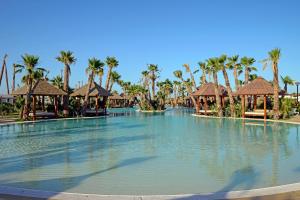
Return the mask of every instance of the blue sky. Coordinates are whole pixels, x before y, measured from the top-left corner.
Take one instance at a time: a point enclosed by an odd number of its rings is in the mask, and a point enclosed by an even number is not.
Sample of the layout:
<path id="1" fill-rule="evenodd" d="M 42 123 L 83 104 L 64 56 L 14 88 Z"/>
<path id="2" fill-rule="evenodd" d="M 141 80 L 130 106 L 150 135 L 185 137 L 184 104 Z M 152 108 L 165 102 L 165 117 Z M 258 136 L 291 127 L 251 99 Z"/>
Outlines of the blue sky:
<path id="1" fill-rule="evenodd" d="M 40 56 L 40 65 L 50 70 L 50 78 L 61 73 L 63 66 L 55 60 L 60 50 L 73 50 L 78 62 L 72 67 L 71 86 L 75 86 L 78 81 L 87 81 L 85 70 L 88 58 L 95 57 L 103 60 L 108 56 L 116 56 L 120 64 L 116 70 L 122 75 L 122 79 L 137 83 L 140 77 L 140 72 L 146 69 L 146 65 L 150 63 L 158 64 L 161 71 L 161 79 L 169 78 L 173 79 L 173 71 L 183 69 L 182 64 L 187 63 L 194 69 L 198 68 L 197 63 L 211 57 L 218 56 L 222 54 L 246 56 L 254 57 L 258 61 L 267 57 L 267 52 L 276 47 L 282 48 L 282 56 L 279 66 L 279 74 L 288 75 L 299 81 L 300 23 L 300 1 L 294 0 L 251 0 L 246 1 L 236 0 L 180 0 L 121 0 L 99 1 L 87 0 L 83 1 L 51 0 L 46 1 L 32 0 L 0 0 L 1 11 L 0 16 L 0 53 L 1 59 L 6 52 L 9 56 L 8 61 L 9 73 L 11 74 L 12 63 L 21 62 L 21 55 L 27 53 Z M 258 73 L 268 79 L 272 79 L 271 67 L 263 72 L 261 64 L 257 61 Z M 220 82 L 223 83 L 223 78 L 220 72 Z M 296 87 L 290 87 L 290 91 L 294 91 Z M 4 91 L 3 83 L 0 91 Z M 197 77 L 199 81 L 200 72 Z M 19 80 L 21 75 L 17 75 Z"/>

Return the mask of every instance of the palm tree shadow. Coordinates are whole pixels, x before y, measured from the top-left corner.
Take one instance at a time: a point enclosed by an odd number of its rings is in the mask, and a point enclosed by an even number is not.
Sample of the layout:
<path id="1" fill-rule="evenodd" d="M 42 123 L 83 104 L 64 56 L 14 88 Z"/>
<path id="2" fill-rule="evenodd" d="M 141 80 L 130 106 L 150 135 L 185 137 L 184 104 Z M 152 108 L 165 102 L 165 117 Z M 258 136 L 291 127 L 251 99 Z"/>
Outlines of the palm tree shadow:
<path id="1" fill-rule="evenodd" d="M 252 166 L 249 166 L 235 171 L 232 175 L 229 183 L 225 186 L 219 190 L 215 192 L 207 194 L 201 194 L 189 195 L 182 197 L 174 198 L 171 200 L 195 200 L 220 199 L 226 199 L 228 192 L 233 190 L 238 186 L 243 185 L 244 189 L 249 189 L 253 188 L 253 187 L 258 180 L 260 173 L 255 171 Z"/>
<path id="2" fill-rule="evenodd" d="M 40 180 L 17 182 L 2 181 L 1 185 L 16 187 L 28 188 L 41 189 L 50 188 L 55 191 L 47 191 L 43 194 L 43 198 L 47 199 L 56 195 L 63 191 L 73 188 L 79 185 L 85 180 L 93 176 L 110 171 L 116 169 L 128 166 L 133 165 L 139 164 L 153 159 L 157 157 L 155 156 L 149 156 L 147 157 L 136 157 L 129 159 L 124 160 L 113 166 L 109 168 L 102 170 L 101 170 L 78 176 L 66 177 L 41 180 Z"/>

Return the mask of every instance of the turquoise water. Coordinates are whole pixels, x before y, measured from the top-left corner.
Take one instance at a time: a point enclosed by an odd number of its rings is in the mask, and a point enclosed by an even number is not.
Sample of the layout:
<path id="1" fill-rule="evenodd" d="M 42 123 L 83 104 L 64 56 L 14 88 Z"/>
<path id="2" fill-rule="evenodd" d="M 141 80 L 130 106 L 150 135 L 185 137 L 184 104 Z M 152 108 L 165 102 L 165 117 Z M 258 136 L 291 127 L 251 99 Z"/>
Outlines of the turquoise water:
<path id="1" fill-rule="evenodd" d="M 299 126 L 279 123 L 267 123 L 266 127 L 262 122 L 243 122 L 242 120 L 208 119 L 193 117 L 188 110 L 180 109 L 168 110 L 165 114 L 145 114 L 128 111 L 125 115 L 121 114 L 124 110 L 117 110 L 118 115 L 93 119 L 80 119 L 53 121 L 5 126 L 0 127 L 0 184 L 4 185 L 47 190 L 86 193 L 109 194 L 169 194 L 214 192 L 255 188 L 272 186 L 289 183 L 300 182 L 300 151 Z"/>

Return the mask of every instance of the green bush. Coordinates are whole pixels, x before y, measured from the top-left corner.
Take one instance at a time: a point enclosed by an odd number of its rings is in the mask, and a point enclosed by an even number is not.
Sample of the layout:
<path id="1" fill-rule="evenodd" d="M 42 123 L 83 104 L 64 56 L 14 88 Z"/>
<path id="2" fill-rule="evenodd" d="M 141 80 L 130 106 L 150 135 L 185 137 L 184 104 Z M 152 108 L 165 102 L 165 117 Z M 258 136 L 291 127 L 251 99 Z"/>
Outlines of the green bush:
<path id="1" fill-rule="evenodd" d="M 282 114 L 282 116 L 285 120 L 285 118 L 289 118 L 293 107 L 294 107 L 293 102 L 293 100 L 291 99 L 284 99 L 280 101 L 280 111 Z"/>
<path id="2" fill-rule="evenodd" d="M 0 112 L 1 116 L 4 116 L 9 114 L 15 112 L 14 106 L 12 104 L 3 102 L 4 103 L 0 103 Z"/>

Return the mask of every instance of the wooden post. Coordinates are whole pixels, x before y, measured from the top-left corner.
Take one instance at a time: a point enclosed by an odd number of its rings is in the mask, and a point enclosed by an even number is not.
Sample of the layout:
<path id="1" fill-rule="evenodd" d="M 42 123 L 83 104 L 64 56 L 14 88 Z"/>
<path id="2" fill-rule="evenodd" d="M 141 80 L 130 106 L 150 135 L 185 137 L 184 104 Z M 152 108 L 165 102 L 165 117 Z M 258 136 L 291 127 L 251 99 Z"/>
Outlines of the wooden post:
<path id="1" fill-rule="evenodd" d="M 245 95 L 242 95 L 242 118 L 245 118 Z"/>
<path id="2" fill-rule="evenodd" d="M 56 95 L 54 98 L 54 107 L 55 117 L 59 116 L 58 115 L 58 100 Z"/>
<path id="3" fill-rule="evenodd" d="M 207 102 L 207 98 L 208 97 L 204 96 L 204 101 L 205 107 L 204 105 L 205 109 L 205 115 L 207 115 L 207 110 L 208 106 Z"/>
<path id="4" fill-rule="evenodd" d="M 36 97 L 37 96 L 33 95 L 33 110 L 32 108 L 33 114 L 33 121 L 37 120 L 36 119 Z"/>
<path id="5" fill-rule="evenodd" d="M 254 95 L 254 110 L 256 110 L 257 106 L 257 95 Z"/>
<path id="6" fill-rule="evenodd" d="M 197 102 L 196 102 L 199 109 L 200 111 L 200 95 L 197 99 Z"/>
<path id="7" fill-rule="evenodd" d="M 98 116 L 98 95 L 96 95 L 96 116 Z"/>
<path id="8" fill-rule="evenodd" d="M 265 121 L 267 117 L 266 104 L 266 95 L 264 95 L 264 119 Z"/>
<path id="9" fill-rule="evenodd" d="M 42 96 L 42 111 L 45 111 L 45 98 L 46 97 Z"/>

